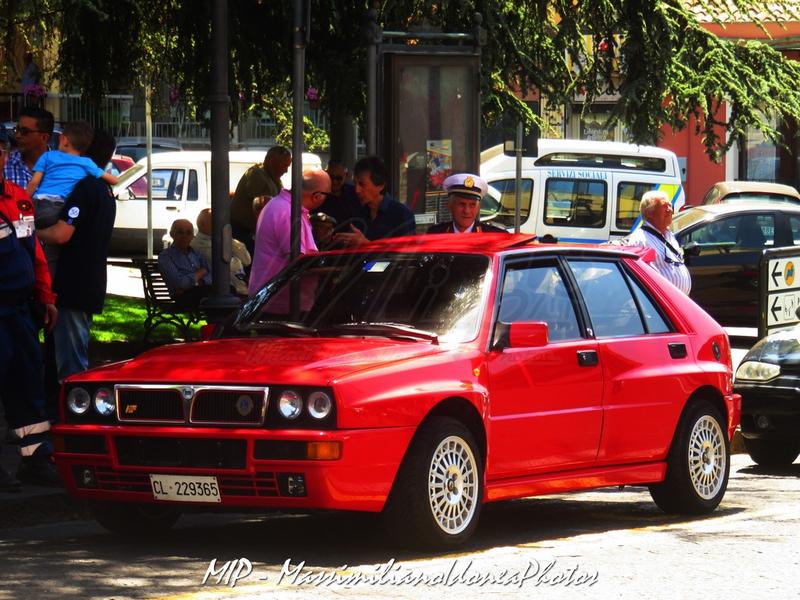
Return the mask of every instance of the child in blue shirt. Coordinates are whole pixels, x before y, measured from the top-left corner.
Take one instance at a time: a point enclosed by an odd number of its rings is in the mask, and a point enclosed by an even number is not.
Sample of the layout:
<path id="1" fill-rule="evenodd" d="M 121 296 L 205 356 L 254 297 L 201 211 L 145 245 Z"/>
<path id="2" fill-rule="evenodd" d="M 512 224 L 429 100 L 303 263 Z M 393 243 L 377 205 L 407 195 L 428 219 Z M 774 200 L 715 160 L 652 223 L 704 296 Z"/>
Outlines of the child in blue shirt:
<path id="1" fill-rule="evenodd" d="M 38 159 L 33 168 L 33 175 L 26 190 L 33 199 L 35 208 L 35 228 L 44 228 L 54 225 L 58 220 L 66 199 L 79 181 L 89 175 L 100 178 L 111 184 L 117 184 L 117 178 L 101 169 L 89 158 L 81 155 L 91 144 L 93 133 L 91 125 L 85 121 L 72 121 L 64 126 L 59 142 L 59 151 L 47 151 Z"/>

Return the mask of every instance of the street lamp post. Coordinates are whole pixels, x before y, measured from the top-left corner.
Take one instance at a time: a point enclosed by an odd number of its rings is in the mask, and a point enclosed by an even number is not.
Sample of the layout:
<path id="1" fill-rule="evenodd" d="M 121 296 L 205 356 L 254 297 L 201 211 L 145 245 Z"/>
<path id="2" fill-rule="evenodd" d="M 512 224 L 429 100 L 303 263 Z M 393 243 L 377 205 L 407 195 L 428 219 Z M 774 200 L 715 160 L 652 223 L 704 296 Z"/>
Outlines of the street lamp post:
<path id="1" fill-rule="evenodd" d="M 209 96 L 211 115 L 210 137 L 211 141 L 211 194 L 212 216 L 212 278 L 213 294 L 203 300 L 201 307 L 213 314 L 221 315 L 239 306 L 239 300 L 230 293 L 229 265 L 231 256 L 231 240 L 229 182 L 229 135 L 230 99 L 228 93 L 228 5 L 227 0 L 213 0 L 212 27 L 212 92 Z"/>

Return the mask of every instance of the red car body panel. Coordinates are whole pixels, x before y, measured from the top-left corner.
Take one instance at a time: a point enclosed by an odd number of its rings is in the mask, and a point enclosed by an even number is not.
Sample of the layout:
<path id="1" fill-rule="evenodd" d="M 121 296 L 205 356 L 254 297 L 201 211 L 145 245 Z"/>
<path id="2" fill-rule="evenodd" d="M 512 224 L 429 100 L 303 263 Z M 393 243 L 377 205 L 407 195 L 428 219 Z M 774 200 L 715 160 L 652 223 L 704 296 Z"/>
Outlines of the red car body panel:
<path id="1" fill-rule="evenodd" d="M 379 511 L 384 507 L 399 468 L 419 425 L 431 414 L 455 414 L 476 427 L 475 436 L 484 453 L 484 500 L 490 501 L 609 485 L 654 483 L 663 480 L 667 455 L 679 417 L 691 395 L 704 394 L 726 411 L 729 440 L 739 420 L 740 398 L 732 392 L 730 347 L 723 329 L 640 258 L 640 253 L 621 250 L 531 244 L 531 235 L 486 234 L 477 236 L 430 235 L 369 243 L 358 252 L 436 252 L 481 254 L 491 258 L 481 309 L 480 326 L 474 339 L 452 344 L 370 337 L 253 338 L 224 339 L 162 347 L 125 362 L 98 368 L 69 378 L 65 384 L 123 384 L 313 386 L 332 389 L 336 407 L 336 426 L 329 430 L 252 427 L 206 427 L 117 424 L 59 424 L 54 427 L 57 463 L 70 494 L 85 498 L 155 503 L 148 477 L 152 473 L 212 475 L 219 479 L 223 506 Z M 673 333 L 552 343 L 539 347 L 491 349 L 503 261 L 514 256 L 587 252 L 622 260 L 646 287 L 678 330 Z M 121 437 L 245 440 L 246 460 L 237 468 L 123 465 L 115 449 Z M 342 454 L 335 460 L 256 459 L 254 447 L 260 441 L 295 442 L 339 442 Z M 276 478 L 287 473 L 303 473 L 308 495 L 291 498 L 278 490 Z M 103 451 L 89 453 L 66 451 L 71 439 L 101 438 Z M 576 351 L 596 351 L 600 366 L 587 369 L 576 365 Z M 100 488 L 79 487 L 80 468 L 94 467 Z M 683 344 L 687 356 L 672 358 L 669 344 Z M 244 487 L 251 495 L 236 495 L 233 490 Z M 68 416 L 62 398 L 62 422 Z"/>

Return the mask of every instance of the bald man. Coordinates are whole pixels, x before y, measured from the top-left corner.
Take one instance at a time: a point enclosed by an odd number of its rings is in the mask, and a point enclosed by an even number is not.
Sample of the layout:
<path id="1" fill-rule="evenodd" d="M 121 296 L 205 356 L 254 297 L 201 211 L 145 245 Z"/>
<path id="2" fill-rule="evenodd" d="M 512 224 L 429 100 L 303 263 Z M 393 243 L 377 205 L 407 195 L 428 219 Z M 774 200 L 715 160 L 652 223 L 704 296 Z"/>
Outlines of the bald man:
<path id="1" fill-rule="evenodd" d="M 291 191 L 284 189 L 266 205 L 260 213 L 256 227 L 255 248 L 248 292 L 252 295 L 289 264 L 291 231 Z M 317 251 L 308 214 L 315 210 L 325 201 L 331 190 L 331 179 L 324 170 L 308 170 L 303 172 L 301 226 L 301 254 Z"/>
<path id="2" fill-rule="evenodd" d="M 170 232 L 173 242 L 171 246 L 160 253 L 158 259 L 159 269 L 163 275 L 171 296 L 176 302 L 177 306 L 183 310 L 191 310 L 198 307 L 200 300 L 211 292 L 211 278 L 210 267 L 204 256 L 192 248 L 191 244 L 194 237 L 194 225 L 186 219 L 178 219 L 172 223 Z"/>

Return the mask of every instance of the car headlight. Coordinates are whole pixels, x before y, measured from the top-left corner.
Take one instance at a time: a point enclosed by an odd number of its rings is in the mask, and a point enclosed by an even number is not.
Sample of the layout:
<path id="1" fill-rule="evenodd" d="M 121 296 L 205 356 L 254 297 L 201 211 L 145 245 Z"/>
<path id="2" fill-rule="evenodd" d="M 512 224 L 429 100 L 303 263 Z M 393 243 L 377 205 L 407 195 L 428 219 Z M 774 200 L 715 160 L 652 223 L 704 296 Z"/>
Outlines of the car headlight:
<path id="1" fill-rule="evenodd" d="M 780 366 L 774 364 L 755 361 L 746 361 L 739 366 L 736 372 L 735 380 L 767 381 L 777 377 L 780 373 Z"/>
<path id="2" fill-rule="evenodd" d="M 309 394 L 307 407 L 309 414 L 316 419 L 325 419 L 331 412 L 333 405 L 332 399 L 327 393 L 320 391 L 316 391 Z"/>
<path id="3" fill-rule="evenodd" d="M 291 390 L 286 390 L 281 393 L 278 402 L 278 408 L 281 415 L 287 419 L 295 419 L 302 413 L 303 403 L 301 396 L 297 393 Z"/>
<path id="4" fill-rule="evenodd" d="M 96 412 L 102 416 L 109 416 L 115 412 L 115 404 L 112 391 L 107 388 L 100 388 L 95 392 L 94 399 L 94 404 Z"/>
<path id="5" fill-rule="evenodd" d="M 91 398 L 88 391 L 81 387 L 76 387 L 71 389 L 67 396 L 67 406 L 72 413 L 80 415 L 87 411 L 91 403 Z"/>

